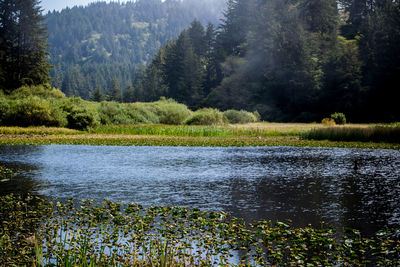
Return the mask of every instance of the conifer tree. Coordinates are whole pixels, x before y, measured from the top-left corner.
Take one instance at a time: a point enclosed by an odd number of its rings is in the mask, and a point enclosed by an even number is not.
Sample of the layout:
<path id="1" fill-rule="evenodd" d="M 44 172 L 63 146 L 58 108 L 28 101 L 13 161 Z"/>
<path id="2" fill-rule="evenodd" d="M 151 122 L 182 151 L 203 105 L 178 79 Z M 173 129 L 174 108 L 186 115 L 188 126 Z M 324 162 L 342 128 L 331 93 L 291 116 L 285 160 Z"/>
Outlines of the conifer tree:
<path id="1" fill-rule="evenodd" d="M 111 82 L 110 90 L 111 94 L 110 96 L 110 100 L 118 102 L 122 102 L 122 93 L 120 88 L 116 77 L 114 77 Z"/>
<path id="2" fill-rule="evenodd" d="M 0 59 L 1 69 L 3 76 L 0 86 L 8 91 L 11 91 L 23 85 L 37 85 L 49 82 L 49 75 L 50 65 L 46 60 L 47 54 L 46 50 L 47 46 L 47 37 L 46 28 L 43 23 L 43 17 L 37 0 L 0 0 Z"/>
<path id="3" fill-rule="evenodd" d="M 100 87 L 97 87 L 92 96 L 92 100 L 96 102 L 100 102 L 105 100 L 105 98 L 104 94 L 101 89 Z"/>

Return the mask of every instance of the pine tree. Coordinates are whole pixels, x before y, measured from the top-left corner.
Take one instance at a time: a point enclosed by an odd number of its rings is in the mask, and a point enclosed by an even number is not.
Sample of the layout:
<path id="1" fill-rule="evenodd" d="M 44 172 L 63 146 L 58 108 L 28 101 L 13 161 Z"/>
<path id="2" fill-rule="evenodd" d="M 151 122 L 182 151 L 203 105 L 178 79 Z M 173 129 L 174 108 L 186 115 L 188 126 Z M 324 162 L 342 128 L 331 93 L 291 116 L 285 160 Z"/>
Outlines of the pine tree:
<path id="1" fill-rule="evenodd" d="M 93 94 L 91 98 L 91 100 L 97 102 L 101 102 L 105 100 L 105 98 L 104 94 L 101 89 L 102 88 L 97 87 Z"/>
<path id="2" fill-rule="evenodd" d="M 47 46 L 47 37 L 46 28 L 43 24 L 43 17 L 37 0 L 0 0 L 0 61 L 4 79 L 0 86 L 10 91 L 24 85 L 37 85 L 49 82 L 49 77 L 50 65 L 46 60 L 47 54 L 46 50 Z"/>
<path id="3" fill-rule="evenodd" d="M 110 100 L 118 102 L 122 102 L 122 93 L 120 88 L 116 77 L 114 77 L 111 82 L 110 89 L 111 94 L 110 96 Z"/>
<path id="4" fill-rule="evenodd" d="M 123 96 L 123 101 L 126 103 L 131 103 L 135 102 L 135 95 L 136 94 L 135 89 L 131 83 L 130 83 L 125 90 Z"/>

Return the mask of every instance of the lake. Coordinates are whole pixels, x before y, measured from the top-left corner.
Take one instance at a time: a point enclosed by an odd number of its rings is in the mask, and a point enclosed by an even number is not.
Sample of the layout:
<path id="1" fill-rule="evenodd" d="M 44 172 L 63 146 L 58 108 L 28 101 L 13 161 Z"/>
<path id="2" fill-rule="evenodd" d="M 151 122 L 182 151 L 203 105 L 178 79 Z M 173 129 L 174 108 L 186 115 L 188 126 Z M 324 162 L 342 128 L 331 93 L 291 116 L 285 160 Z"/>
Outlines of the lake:
<path id="1" fill-rule="evenodd" d="M 293 220 L 293 226 L 318 225 L 323 221 L 337 228 L 349 227 L 360 229 L 364 234 L 369 235 L 384 227 L 400 227 L 400 150 L 381 150 L 325 148 L 266 147 L 220 148 L 181 147 L 128 147 L 106 146 L 53 146 L 0 146 L 0 164 L 17 171 L 15 178 L 9 182 L 0 183 L 0 194 L 28 192 L 48 197 L 103 200 L 105 198 L 116 201 L 135 202 L 144 205 L 174 205 L 211 210 L 222 210 L 249 222 L 261 219 L 284 221 L 288 219 Z"/>

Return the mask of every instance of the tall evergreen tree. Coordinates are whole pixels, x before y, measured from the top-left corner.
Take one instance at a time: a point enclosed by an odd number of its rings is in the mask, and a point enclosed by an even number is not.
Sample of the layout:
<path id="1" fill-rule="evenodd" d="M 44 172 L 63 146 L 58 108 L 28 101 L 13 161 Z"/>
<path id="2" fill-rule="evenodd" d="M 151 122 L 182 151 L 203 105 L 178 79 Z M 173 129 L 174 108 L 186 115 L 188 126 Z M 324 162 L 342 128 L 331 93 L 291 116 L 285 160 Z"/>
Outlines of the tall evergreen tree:
<path id="1" fill-rule="evenodd" d="M 122 92 L 118 83 L 118 81 L 116 77 L 113 77 L 113 78 L 110 85 L 110 100 L 118 102 L 122 102 Z"/>
<path id="2" fill-rule="evenodd" d="M 92 93 L 91 100 L 97 102 L 101 102 L 105 100 L 105 98 L 104 94 L 101 89 L 102 88 L 97 87 L 93 94 Z"/>
<path id="3" fill-rule="evenodd" d="M 46 51 L 47 43 L 47 37 L 46 28 L 43 23 L 43 18 L 38 0 L 0 0 L 0 61 L 4 79 L 0 86 L 10 91 L 24 85 L 35 85 L 49 82 L 49 74 L 50 66 L 46 59 L 47 55 Z"/>

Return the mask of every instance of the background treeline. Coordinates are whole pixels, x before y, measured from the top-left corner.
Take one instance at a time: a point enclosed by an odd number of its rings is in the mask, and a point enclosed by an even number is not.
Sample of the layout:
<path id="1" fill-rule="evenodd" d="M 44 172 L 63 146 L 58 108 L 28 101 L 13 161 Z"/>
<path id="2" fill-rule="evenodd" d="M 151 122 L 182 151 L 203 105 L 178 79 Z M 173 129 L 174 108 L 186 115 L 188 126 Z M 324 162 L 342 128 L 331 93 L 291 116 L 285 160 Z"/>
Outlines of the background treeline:
<path id="1" fill-rule="evenodd" d="M 219 28 L 215 29 L 210 25 L 206 27 L 196 20 L 174 40 L 162 47 L 144 72 L 138 72 L 127 101 L 143 100 L 148 101 L 157 99 L 161 96 L 171 97 L 193 108 L 208 106 L 224 110 L 232 108 L 259 111 L 264 120 L 279 121 L 318 121 L 334 112 L 344 112 L 351 121 L 395 121 L 400 119 L 400 111 L 398 104 L 400 94 L 396 80 L 400 73 L 400 1 L 384 0 L 375 1 L 361 0 L 229 0 L 223 21 Z"/>
<path id="2" fill-rule="evenodd" d="M 134 81 L 135 73 L 140 66 L 150 61 L 161 46 L 169 40 L 176 38 L 183 29 L 189 26 L 192 19 L 197 18 L 203 23 L 211 22 L 218 25 L 225 5 L 225 0 L 186 0 L 182 1 L 172 0 L 139 0 L 122 4 L 115 2 L 108 3 L 102 2 L 93 3 L 86 7 L 78 7 L 68 8 L 58 12 L 50 12 L 44 17 L 48 27 L 48 40 L 49 46 L 47 50 L 50 54 L 49 62 L 55 66 L 51 73 L 53 86 L 60 89 L 69 96 L 79 96 L 89 100 L 97 89 L 101 89 L 104 94 L 110 94 L 112 84 L 114 79 L 123 90 Z"/>
<path id="3" fill-rule="evenodd" d="M 84 130 L 103 125 L 164 124 L 179 125 L 183 124 L 190 125 L 217 125 L 227 123 L 246 123 L 255 122 L 260 119 L 259 114 L 244 111 L 230 110 L 223 112 L 216 109 L 207 108 L 198 110 L 194 112 L 185 105 L 170 99 L 163 98 L 158 101 L 145 103 L 121 103 L 109 101 L 95 102 L 86 101 L 76 97 L 67 97 L 59 90 L 42 85 L 30 87 L 24 86 L 12 91 L 9 95 L 4 95 L 0 90 L 0 125 L 13 126 L 43 126 L 66 127 L 74 129 Z"/>

